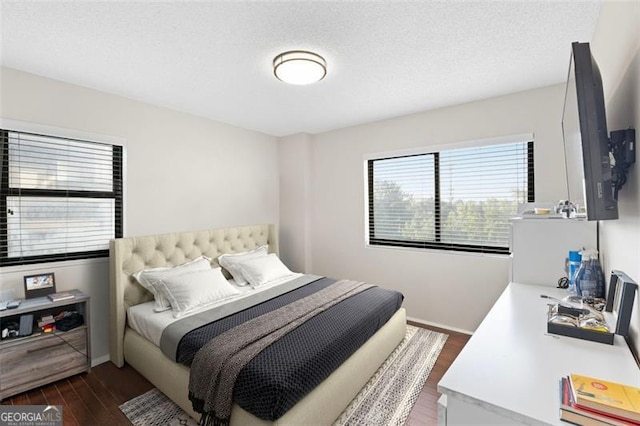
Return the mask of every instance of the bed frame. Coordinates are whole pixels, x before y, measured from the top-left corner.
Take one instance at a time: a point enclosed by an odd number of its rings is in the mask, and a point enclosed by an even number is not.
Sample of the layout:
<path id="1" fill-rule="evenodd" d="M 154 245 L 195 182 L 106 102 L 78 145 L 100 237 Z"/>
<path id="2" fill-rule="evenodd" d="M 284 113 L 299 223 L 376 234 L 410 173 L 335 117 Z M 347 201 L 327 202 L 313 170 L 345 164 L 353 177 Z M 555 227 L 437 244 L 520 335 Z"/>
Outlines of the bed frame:
<path id="1" fill-rule="evenodd" d="M 189 368 L 172 361 L 157 347 L 126 325 L 126 311 L 131 306 L 153 300 L 153 296 L 139 285 L 130 275 L 142 269 L 165 266 L 175 266 L 203 255 L 212 258 L 212 266 L 218 266 L 217 258 L 220 254 L 242 252 L 267 244 L 270 252 L 278 253 L 278 239 L 275 225 L 258 225 L 241 227 L 113 239 L 110 246 L 110 359 L 120 368 L 127 362 L 166 395 L 194 418 L 198 418 L 192 409 L 188 396 Z M 269 425 L 330 424 L 335 420 L 404 337 L 406 329 L 406 313 L 402 307 L 389 321 L 331 375 L 276 422 L 269 422 L 255 417 L 234 403 L 231 415 L 231 425 Z"/>

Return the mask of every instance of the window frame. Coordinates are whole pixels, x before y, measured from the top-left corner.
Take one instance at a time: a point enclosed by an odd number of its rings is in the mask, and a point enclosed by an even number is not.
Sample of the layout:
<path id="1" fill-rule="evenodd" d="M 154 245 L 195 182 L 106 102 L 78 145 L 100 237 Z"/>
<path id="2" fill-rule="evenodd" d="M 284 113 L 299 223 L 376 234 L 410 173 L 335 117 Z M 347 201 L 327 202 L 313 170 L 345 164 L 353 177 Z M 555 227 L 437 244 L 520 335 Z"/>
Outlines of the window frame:
<path id="1" fill-rule="evenodd" d="M 7 199 L 11 197 L 44 197 L 67 198 L 103 199 L 114 199 L 114 238 L 121 238 L 124 234 L 124 189 L 125 167 L 125 149 L 123 141 L 119 138 L 97 135 L 85 132 L 60 129 L 53 127 L 0 119 L 0 268 L 8 267 L 74 260 L 104 258 L 109 256 L 109 249 L 85 251 L 14 257 L 8 257 L 8 234 Z M 110 145 L 113 149 L 112 166 L 112 191 L 63 190 L 49 189 L 17 188 L 9 186 L 9 136 L 11 132 L 54 138 L 64 140 L 69 140 L 106 145 Z"/>
<path id="2" fill-rule="evenodd" d="M 535 202 L 535 183 L 534 134 L 521 134 L 497 138 L 493 138 L 422 148 L 365 155 L 364 159 L 365 195 L 365 234 L 366 245 L 370 247 L 420 249 L 431 249 L 447 251 L 488 254 L 510 254 L 510 247 L 500 247 L 485 245 L 450 243 L 441 241 L 442 222 L 441 211 L 439 156 L 443 151 L 518 143 L 527 143 L 527 202 Z M 374 234 L 375 218 L 374 206 L 372 201 L 374 188 L 373 164 L 375 160 L 381 160 L 415 156 L 434 155 L 434 229 L 435 241 L 412 241 L 381 238 L 376 238 Z"/>

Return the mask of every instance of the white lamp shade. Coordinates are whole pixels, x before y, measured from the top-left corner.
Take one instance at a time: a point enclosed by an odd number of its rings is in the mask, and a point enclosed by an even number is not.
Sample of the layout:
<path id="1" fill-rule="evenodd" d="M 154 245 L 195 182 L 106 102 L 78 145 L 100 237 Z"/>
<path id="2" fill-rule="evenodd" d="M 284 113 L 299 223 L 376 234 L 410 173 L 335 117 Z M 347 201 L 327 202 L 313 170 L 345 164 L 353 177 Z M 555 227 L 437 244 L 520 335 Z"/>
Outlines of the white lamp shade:
<path id="1" fill-rule="evenodd" d="M 323 79 L 326 74 L 326 61 L 320 56 L 311 52 L 303 51 L 289 51 L 276 56 L 273 62 L 275 76 L 280 80 L 289 84 L 300 85 L 312 84 Z"/>

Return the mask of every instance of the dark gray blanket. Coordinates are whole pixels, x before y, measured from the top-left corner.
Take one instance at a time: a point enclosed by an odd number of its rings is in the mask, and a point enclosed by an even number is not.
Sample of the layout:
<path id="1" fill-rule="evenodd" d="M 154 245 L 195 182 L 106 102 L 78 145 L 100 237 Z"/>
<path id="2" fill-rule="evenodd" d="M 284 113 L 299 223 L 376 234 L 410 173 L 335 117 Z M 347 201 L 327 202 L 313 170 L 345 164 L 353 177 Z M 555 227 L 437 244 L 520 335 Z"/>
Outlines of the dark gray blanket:
<path id="1" fill-rule="evenodd" d="M 178 346 L 186 334 L 196 329 L 218 320 L 240 312 L 246 309 L 264 302 L 313 282 L 322 277 L 313 275 L 303 275 L 294 279 L 276 286 L 267 288 L 258 292 L 252 293 L 240 299 L 225 303 L 224 305 L 182 318 L 172 323 L 163 330 L 160 342 L 160 347 L 164 354 L 174 361 L 182 362 L 177 359 Z"/>
<path id="2" fill-rule="evenodd" d="M 190 369 L 189 398 L 192 402 L 194 410 L 202 414 L 201 425 L 227 425 L 230 419 L 233 391 L 238 374 L 250 360 L 271 344 L 320 313 L 325 311 L 340 302 L 372 287 L 371 285 L 349 280 L 341 280 L 328 287 L 276 310 L 270 312 L 231 329 L 211 340 L 196 353 Z"/>
<path id="3" fill-rule="evenodd" d="M 247 411 L 260 418 L 270 421 L 275 421 L 326 378 L 392 317 L 402 304 L 403 295 L 395 291 L 374 287 L 341 302 L 314 317 L 269 346 L 252 359 L 239 373 L 233 393 L 233 400 Z M 198 349 L 211 339 L 238 325 L 327 287 L 336 280 L 324 278 L 195 330 L 185 336 L 178 346 L 178 360 L 189 366 Z"/>

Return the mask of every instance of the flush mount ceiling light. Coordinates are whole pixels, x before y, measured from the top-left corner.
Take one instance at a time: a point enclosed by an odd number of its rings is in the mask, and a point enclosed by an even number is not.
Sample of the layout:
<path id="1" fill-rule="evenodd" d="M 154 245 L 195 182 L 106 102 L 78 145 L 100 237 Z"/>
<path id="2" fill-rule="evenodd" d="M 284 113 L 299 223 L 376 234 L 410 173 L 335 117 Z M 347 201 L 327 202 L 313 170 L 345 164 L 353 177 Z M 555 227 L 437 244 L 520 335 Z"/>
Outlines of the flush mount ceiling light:
<path id="1" fill-rule="evenodd" d="M 323 79 L 326 74 L 326 61 L 320 56 L 314 53 L 307 51 L 289 51 L 280 54 L 273 59 L 274 74 L 278 79 L 289 84 L 304 85 L 314 83 Z"/>

